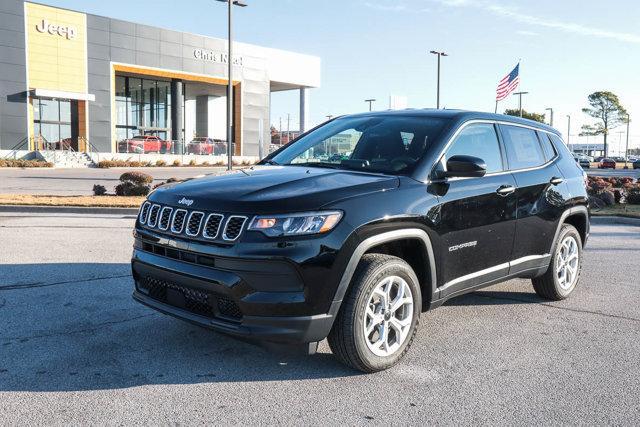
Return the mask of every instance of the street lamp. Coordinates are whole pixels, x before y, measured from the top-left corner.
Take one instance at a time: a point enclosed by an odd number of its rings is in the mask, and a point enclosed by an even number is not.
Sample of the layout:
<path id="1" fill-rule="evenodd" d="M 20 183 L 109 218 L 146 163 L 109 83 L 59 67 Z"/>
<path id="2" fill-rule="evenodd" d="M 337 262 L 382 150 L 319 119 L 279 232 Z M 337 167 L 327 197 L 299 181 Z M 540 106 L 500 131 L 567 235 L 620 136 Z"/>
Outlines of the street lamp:
<path id="1" fill-rule="evenodd" d="M 375 101 L 376 103 L 376 99 L 365 99 L 364 101 L 369 104 L 369 110 L 371 113 L 372 109 L 372 106 Z"/>
<path id="2" fill-rule="evenodd" d="M 227 59 L 228 63 L 228 77 L 227 110 L 227 153 L 228 161 L 227 170 L 232 170 L 233 144 L 233 123 L 232 121 L 233 109 L 233 51 L 232 47 L 233 41 L 233 27 L 232 14 L 233 6 L 246 7 L 247 4 L 239 0 L 215 0 L 219 2 L 228 3 L 228 55 Z"/>
<path id="3" fill-rule="evenodd" d="M 544 110 L 549 111 L 550 111 L 550 123 L 549 123 L 552 128 L 553 126 L 553 121 L 554 115 L 553 117 L 554 111 L 553 113 L 553 108 L 547 108 Z"/>
<path id="4" fill-rule="evenodd" d="M 627 121 L 626 140 L 625 159 L 625 168 L 628 168 L 627 162 L 628 162 L 629 141 L 629 132 L 630 116 L 628 112 L 627 114 Z"/>
<path id="5" fill-rule="evenodd" d="M 437 55 L 437 101 L 436 108 L 440 110 L 440 67 L 441 57 L 444 56 L 449 56 L 449 55 L 442 51 L 437 51 L 433 50 L 429 52 L 432 54 Z"/>
<path id="6" fill-rule="evenodd" d="M 519 114 L 522 119 L 523 116 L 522 99 L 522 95 L 525 95 L 529 93 L 530 92 L 517 92 L 512 95 L 517 96 L 519 96 Z"/>

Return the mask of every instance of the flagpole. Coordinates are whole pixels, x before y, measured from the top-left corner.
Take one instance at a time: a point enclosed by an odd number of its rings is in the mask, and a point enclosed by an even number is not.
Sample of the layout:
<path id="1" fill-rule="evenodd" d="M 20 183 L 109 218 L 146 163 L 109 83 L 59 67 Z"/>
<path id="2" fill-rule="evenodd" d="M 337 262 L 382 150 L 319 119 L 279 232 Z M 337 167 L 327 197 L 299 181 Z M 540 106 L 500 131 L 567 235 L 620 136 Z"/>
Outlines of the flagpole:
<path id="1" fill-rule="evenodd" d="M 494 113 L 497 114 L 498 105 L 498 101 L 497 99 L 495 105 L 495 109 Z"/>

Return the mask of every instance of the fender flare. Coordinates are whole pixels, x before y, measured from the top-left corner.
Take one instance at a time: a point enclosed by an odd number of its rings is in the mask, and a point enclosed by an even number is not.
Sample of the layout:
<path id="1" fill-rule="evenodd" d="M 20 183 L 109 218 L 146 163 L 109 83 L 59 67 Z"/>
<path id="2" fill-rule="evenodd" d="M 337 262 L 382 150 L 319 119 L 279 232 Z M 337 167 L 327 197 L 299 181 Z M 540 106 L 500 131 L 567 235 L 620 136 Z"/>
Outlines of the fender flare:
<path id="1" fill-rule="evenodd" d="M 586 225 L 585 240 L 582 244 L 584 246 L 589 235 L 590 224 L 589 217 L 589 212 L 587 207 L 583 205 L 579 205 L 570 208 L 564 211 L 561 216 L 558 222 L 556 230 L 549 253 L 553 256 L 556 246 L 558 237 L 563 224 L 565 224 L 566 218 L 573 215 L 580 215 L 584 216 Z"/>
<path id="2" fill-rule="evenodd" d="M 338 309 L 347 291 L 358 264 L 363 255 L 371 248 L 386 243 L 398 240 L 411 239 L 417 239 L 423 242 L 426 249 L 429 264 L 430 276 L 430 285 L 432 301 L 437 299 L 437 282 L 435 257 L 431 240 L 427 233 L 423 230 L 418 228 L 409 228 L 385 232 L 368 238 L 362 241 L 356 248 L 351 256 L 339 283 L 333 302 L 332 307 Z"/>

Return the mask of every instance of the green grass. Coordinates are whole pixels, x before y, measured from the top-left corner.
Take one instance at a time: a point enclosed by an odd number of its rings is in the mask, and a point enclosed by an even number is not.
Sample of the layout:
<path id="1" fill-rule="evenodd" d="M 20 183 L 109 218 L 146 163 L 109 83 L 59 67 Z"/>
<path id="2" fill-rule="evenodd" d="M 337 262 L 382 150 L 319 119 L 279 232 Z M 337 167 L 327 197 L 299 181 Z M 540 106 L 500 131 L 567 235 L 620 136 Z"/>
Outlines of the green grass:
<path id="1" fill-rule="evenodd" d="M 618 204 L 611 206 L 596 210 L 595 208 L 591 210 L 592 215 L 597 216 L 617 216 L 635 218 L 640 218 L 640 205 L 622 204 Z"/>

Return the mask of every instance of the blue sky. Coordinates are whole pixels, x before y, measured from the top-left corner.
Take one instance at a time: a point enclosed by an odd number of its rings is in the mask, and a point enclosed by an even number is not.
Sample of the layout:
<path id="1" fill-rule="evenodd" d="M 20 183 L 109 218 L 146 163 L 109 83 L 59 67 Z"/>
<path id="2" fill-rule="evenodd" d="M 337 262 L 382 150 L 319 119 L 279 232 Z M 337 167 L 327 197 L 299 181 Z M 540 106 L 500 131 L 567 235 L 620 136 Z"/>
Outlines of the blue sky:
<path id="1" fill-rule="evenodd" d="M 640 9 L 635 0 L 562 0 L 511 1 L 498 0 L 245 0 L 250 6 L 236 12 L 236 36 L 239 41 L 315 55 L 322 58 L 322 88 L 311 91 L 311 119 L 315 124 L 327 116 L 366 110 L 365 98 L 378 98 L 376 109 L 387 109 L 390 94 L 407 96 L 410 107 L 435 107 L 436 58 L 426 52 L 433 49 L 446 51 L 451 56 L 443 58 L 441 104 L 446 107 L 493 111 L 496 83 L 521 59 L 521 90 L 530 92 L 523 101 L 526 109 L 542 113 L 547 106 L 555 109 L 555 126 L 566 134 L 568 113 L 572 116 L 572 140 L 576 142 L 579 126 L 589 120 L 579 110 L 586 105 L 586 95 L 596 90 L 610 90 L 617 94 L 632 116 L 631 146 L 640 146 Z M 49 4 L 132 21 L 217 37 L 226 37 L 225 5 L 212 0 L 134 0 L 87 1 L 83 0 L 43 0 Z M 284 93 L 273 96 L 272 123 L 291 112 L 293 127 L 297 127 L 297 95 Z M 500 109 L 517 107 L 517 99 L 512 97 L 501 104 Z M 617 146 L 619 128 L 612 131 L 613 149 Z M 637 115 L 637 127 L 632 120 Z"/>

